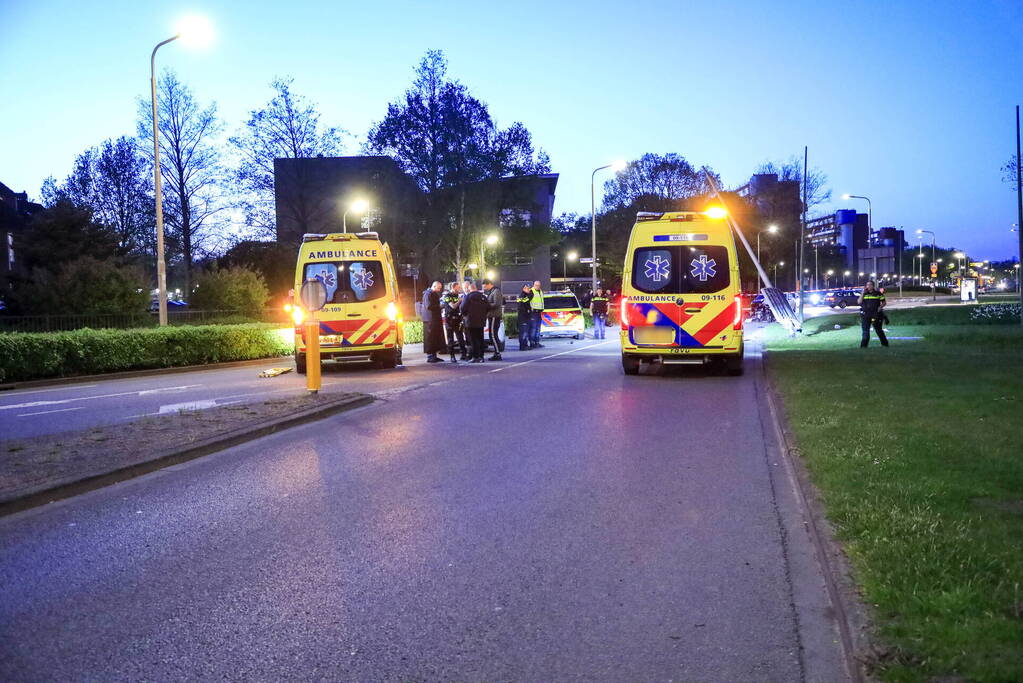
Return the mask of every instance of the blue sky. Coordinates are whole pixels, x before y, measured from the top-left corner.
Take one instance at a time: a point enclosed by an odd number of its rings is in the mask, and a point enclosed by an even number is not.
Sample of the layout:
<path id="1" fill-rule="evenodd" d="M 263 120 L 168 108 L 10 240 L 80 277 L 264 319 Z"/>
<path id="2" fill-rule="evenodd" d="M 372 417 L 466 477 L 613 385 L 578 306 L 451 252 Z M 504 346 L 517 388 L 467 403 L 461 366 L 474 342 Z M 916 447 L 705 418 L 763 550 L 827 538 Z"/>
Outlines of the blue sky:
<path id="1" fill-rule="evenodd" d="M 173 44 L 161 49 L 158 64 L 173 67 L 202 100 L 216 100 L 230 131 L 268 98 L 271 77 L 292 75 L 300 92 L 319 102 L 325 119 L 354 133 L 348 151 L 355 154 L 368 128 L 410 84 L 413 68 L 427 48 L 444 49 L 453 74 L 488 104 L 498 123 L 525 122 L 561 177 L 555 210 L 588 212 L 590 170 L 616 158 L 634 158 L 646 152 L 679 152 L 696 164 L 710 164 L 733 187 L 743 183 L 760 162 L 798 155 L 809 145 L 811 164 L 827 173 L 835 201 L 819 210 L 866 207 L 838 199 L 846 192 L 872 197 L 875 224 L 935 230 L 940 244 L 955 245 L 983 258 L 1006 258 L 1016 254 L 1015 196 L 999 171 L 1014 151 L 1014 105 L 1023 102 L 1023 4 L 1016 0 L 953 2 L 559 2 L 228 2 L 157 3 L 0 0 L 0 182 L 36 196 L 46 175 L 66 176 L 76 153 L 105 139 L 134 131 L 136 97 L 147 92 L 151 46 L 172 34 L 176 18 L 190 11 L 209 15 L 218 34 L 213 45 L 201 53 Z"/>

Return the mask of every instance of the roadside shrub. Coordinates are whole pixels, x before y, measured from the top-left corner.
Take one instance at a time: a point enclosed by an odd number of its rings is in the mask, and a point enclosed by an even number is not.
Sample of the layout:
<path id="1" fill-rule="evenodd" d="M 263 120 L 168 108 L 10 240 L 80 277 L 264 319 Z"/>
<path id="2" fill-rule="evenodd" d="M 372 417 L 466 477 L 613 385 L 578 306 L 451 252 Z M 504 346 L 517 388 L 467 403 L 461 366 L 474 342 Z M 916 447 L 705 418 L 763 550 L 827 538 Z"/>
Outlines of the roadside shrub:
<path id="1" fill-rule="evenodd" d="M 123 330 L 111 329 L 95 330 L 89 329 L 52 333 L 22 333 L 0 334 L 0 380 L 5 382 L 130 370 L 194 365 L 288 355 L 294 350 L 291 331 L 272 324 L 246 324 Z"/>
<path id="2" fill-rule="evenodd" d="M 194 289 L 189 298 L 189 304 L 192 309 L 215 311 L 232 311 L 245 315 L 256 316 L 264 311 L 270 294 L 262 275 L 255 270 L 242 266 L 235 266 L 224 268 L 213 266 L 198 277 Z"/>
<path id="3" fill-rule="evenodd" d="M 979 305 L 971 307 L 970 314 L 970 320 L 976 322 L 999 323 L 1016 323 L 1020 322 L 1021 308 L 1020 304 L 1008 304 L 995 304 Z"/>
<path id="4" fill-rule="evenodd" d="M 30 280 L 19 284 L 11 293 L 12 308 L 25 315 L 49 314 L 58 315 L 70 315 L 145 314 L 149 300 L 144 277 L 139 269 L 119 264 L 111 259 L 102 260 L 89 256 L 84 256 L 62 263 L 52 270 L 39 267 L 33 268 Z"/>
<path id="5" fill-rule="evenodd" d="M 423 324 L 421 320 L 415 319 L 417 320 L 406 320 L 404 323 L 404 344 L 422 343 L 424 337 L 423 328 Z"/>

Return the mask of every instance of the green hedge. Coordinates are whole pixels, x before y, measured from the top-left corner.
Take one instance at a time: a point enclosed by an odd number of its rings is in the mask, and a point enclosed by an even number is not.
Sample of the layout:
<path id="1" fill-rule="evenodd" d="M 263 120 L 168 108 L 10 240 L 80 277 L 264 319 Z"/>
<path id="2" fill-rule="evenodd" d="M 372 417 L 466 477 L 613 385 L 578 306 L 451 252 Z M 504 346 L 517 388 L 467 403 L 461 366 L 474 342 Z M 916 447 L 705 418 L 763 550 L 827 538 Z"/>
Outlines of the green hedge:
<path id="1" fill-rule="evenodd" d="M 291 330 L 278 325 L 257 323 L 241 325 L 217 325 L 118 330 L 114 329 L 93 330 L 89 329 L 52 333 L 20 333 L 0 334 L 0 382 L 5 382 L 130 370 L 194 365 L 288 355 L 293 352 L 293 339 Z"/>

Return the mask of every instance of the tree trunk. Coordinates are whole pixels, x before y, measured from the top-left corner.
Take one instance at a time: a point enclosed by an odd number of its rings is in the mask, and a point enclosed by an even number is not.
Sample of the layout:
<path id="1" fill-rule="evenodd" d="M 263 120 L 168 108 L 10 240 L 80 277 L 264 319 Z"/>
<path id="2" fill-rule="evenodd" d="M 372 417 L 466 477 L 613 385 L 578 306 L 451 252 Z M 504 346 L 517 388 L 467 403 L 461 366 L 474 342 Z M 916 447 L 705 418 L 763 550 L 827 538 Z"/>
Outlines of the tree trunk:
<path id="1" fill-rule="evenodd" d="M 181 206 L 181 218 L 183 262 L 184 267 L 183 272 L 184 281 L 182 290 L 186 296 L 190 293 L 190 272 L 192 264 L 192 229 L 190 219 L 191 219 L 189 202 L 187 197 L 182 197 Z"/>

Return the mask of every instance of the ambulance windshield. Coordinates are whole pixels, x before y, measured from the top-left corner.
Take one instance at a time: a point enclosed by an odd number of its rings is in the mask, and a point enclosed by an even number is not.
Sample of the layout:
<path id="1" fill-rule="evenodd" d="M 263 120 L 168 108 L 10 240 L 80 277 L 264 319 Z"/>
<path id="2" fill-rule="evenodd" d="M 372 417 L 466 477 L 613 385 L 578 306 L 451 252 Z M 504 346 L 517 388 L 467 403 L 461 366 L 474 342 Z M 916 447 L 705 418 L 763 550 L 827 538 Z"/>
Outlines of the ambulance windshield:
<path id="1" fill-rule="evenodd" d="M 348 303 L 368 301 L 387 295 L 382 264 L 378 261 L 339 261 L 337 262 L 319 262 L 306 264 L 304 271 L 304 280 L 317 279 L 323 282 L 327 290 L 327 303 Z"/>

